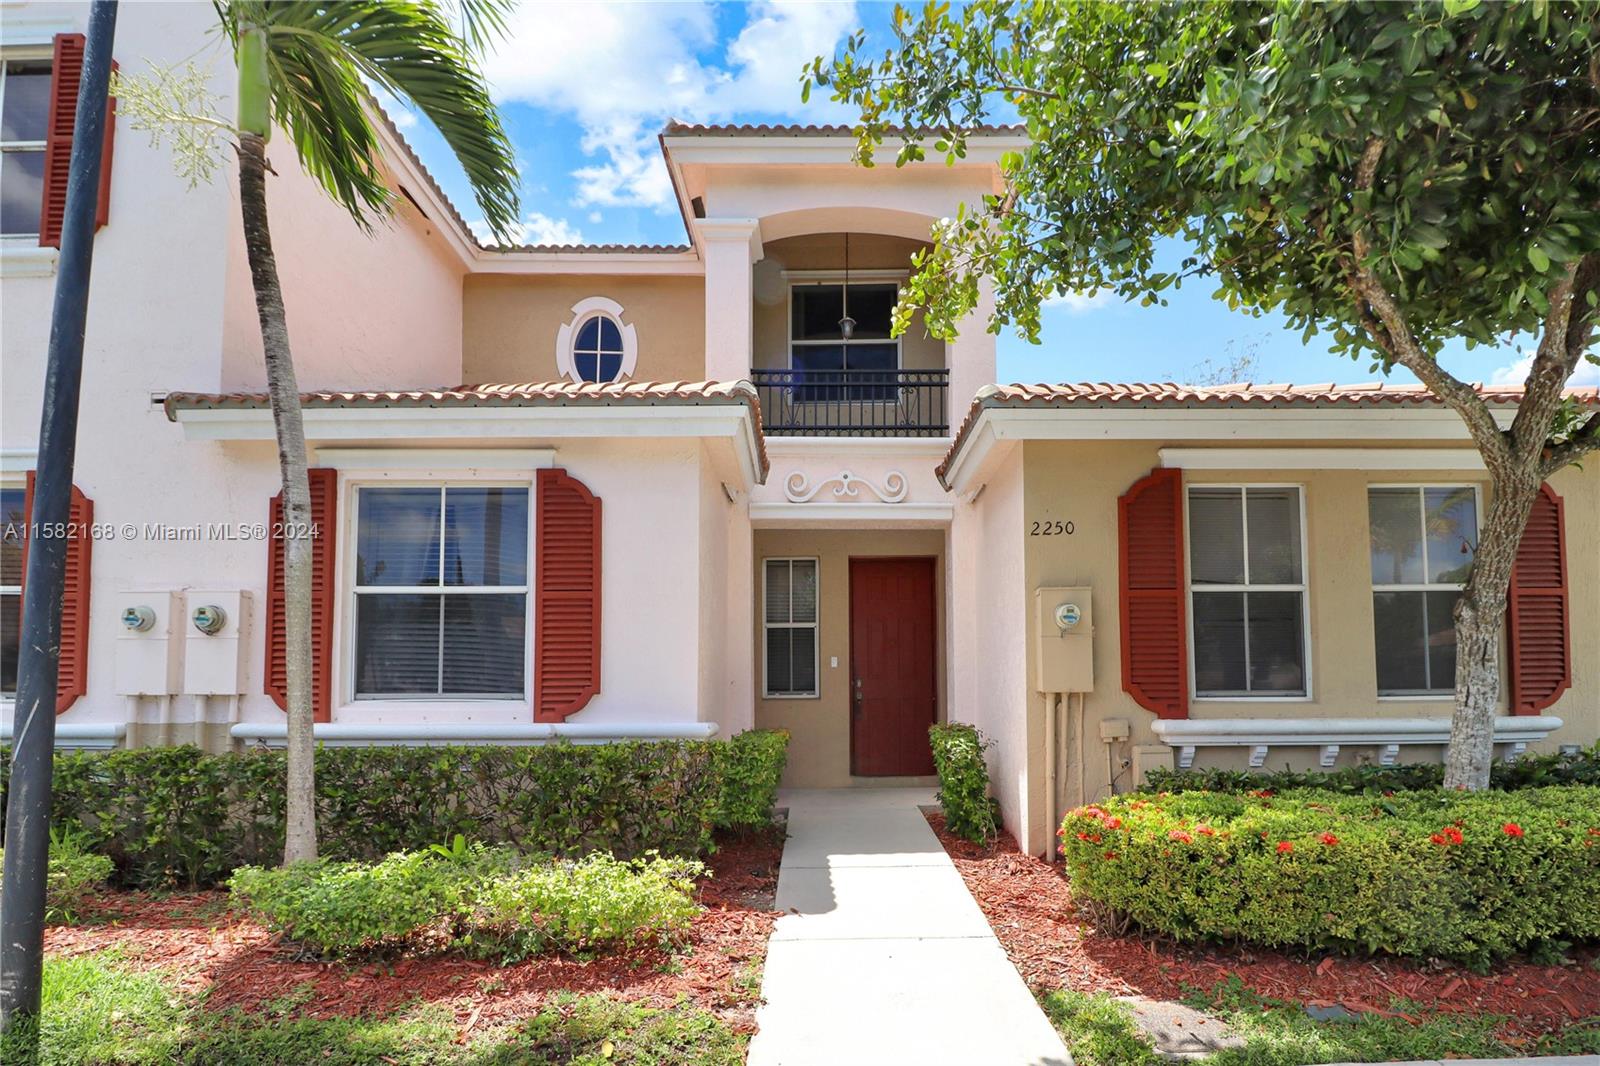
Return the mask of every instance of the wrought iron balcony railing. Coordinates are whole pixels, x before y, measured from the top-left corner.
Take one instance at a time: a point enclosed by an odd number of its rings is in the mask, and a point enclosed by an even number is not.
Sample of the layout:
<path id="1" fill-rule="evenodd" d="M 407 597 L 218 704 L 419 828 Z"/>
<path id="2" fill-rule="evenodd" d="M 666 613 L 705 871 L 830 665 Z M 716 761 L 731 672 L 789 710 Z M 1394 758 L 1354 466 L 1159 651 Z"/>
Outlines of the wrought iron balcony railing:
<path id="1" fill-rule="evenodd" d="M 803 436 L 946 436 L 949 428 L 946 412 L 949 369 L 917 370 L 875 370 L 751 369 L 750 376 L 760 399 L 764 431 L 770 435 Z"/>

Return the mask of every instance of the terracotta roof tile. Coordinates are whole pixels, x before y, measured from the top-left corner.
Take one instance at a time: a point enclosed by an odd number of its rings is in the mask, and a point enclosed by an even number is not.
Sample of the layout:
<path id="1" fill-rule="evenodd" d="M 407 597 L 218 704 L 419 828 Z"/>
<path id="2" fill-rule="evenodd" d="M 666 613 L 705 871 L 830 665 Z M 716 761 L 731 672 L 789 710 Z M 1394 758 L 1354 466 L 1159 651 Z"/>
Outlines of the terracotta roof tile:
<path id="1" fill-rule="evenodd" d="M 552 382 L 490 383 L 431 389 L 353 391 L 319 390 L 301 393 L 302 406 L 311 409 L 342 408 L 433 408 L 448 407 L 643 406 L 744 405 L 750 410 L 754 423 L 756 446 L 763 476 L 769 468 L 756 389 L 746 381 L 659 382 L 631 381 L 599 383 Z M 270 400 L 265 392 L 206 393 L 172 392 L 163 399 L 163 408 L 169 420 L 176 421 L 179 410 L 266 408 Z"/>
<path id="2" fill-rule="evenodd" d="M 679 254 L 692 251 L 692 246 L 685 244 L 630 244 L 614 243 L 598 244 L 536 245 L 532 244 L 512 245 L 483 245 L 479 245 L 489 251 L 505 253 L 514 252 L 599 254 L 612 253 L 651 254 Z"/>
<path id="3" fill-rule="evenodd" d="M 731 137 L 748 136 L 801 137 L 853 136 L 857 130 L 853 126 L 841 124 L 709 124 L 689 123 L 670 118 L 662 132 L 662 136 L 722 136 Z M 1023 125 L 986 125 L 969 128 L 968 135 L 1019 135 L 1026 132 Z M 886 131 L 890 136 L 899 136 L 903 131 L 898 128 L 892 128 Z"/>
<path id="4" fill-rule="evenodd" d="M 1162 407 L 1195 408 L 1278 408 L 1288 406 L 1322 407 L 1443 406 L 1443 402 L 1422 385 L 1379 382 L 1348 384 L 1322 383 L 1305 385 L 1240 383 L 1202 387 L 1177 383 L 1083 383 L 990 385 L 980 390 L 969 409 L 946 456 L 935 471 L 942 480 L 984 410 L 995 408 L 1049 408 Z M 1521 400 L 1522 387 L 1473 385 L 1477 392 L 1490 404 L 1513 406 Z M 1600 387 L 1582 387 L 1565 390 L 1584 405 L 1600 405 Z"/>

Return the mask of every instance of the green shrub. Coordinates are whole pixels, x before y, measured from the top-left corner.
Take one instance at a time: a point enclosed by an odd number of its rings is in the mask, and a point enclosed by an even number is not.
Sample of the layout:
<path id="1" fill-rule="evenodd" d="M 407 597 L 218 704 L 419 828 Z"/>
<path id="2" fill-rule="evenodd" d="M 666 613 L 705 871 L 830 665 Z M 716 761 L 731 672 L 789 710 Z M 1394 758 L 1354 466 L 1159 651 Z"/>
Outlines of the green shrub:
<path id="1" fill-rule="evenodd" d="M 1061 845 L 1076 896 L 1153 929 L 1184 940 L 1236 938 L 1265 945 L 1340 949 L 1459 960 L 1479 965 L 1516 953 L 1600 936 L 1600 788 L 1567 786 L 1504 793 L 1414 792 L 1368 797 L 1318 791 L 1242 794 L 1197 792 L 1122 796 L 1068 813 L 1061 830 Z"/>
<path id="2" fill-rule="evenodd" d="M 699 909 L 693 898 L 695 880 L 706 871 L 698 861 L 654 855 L 627 862 L 599 852 L 578 860 L 529 860 L 506 848 L 471 847 L 395 853 L 376 863 L 315 861 L 282 868 L 243 867 L 228 882 L 234 901 L 261 919 L 269 928 L 326 956 L 358 956 L 405 947 L 427 950 L 459 947 L 474 953 L 519 957 L 547 950 L 574 950 L 637 941 L 686 927 Z"/>
<path id="3" fill-rule="evenodd" d="M 937 799 L 944 813 L 947 827 L 951 832 L 980 844 L 997 834 L 996 804 L 989 793 L 989 781 L 984 753 L 991 745 L 974 726 L 957 723 L 930 726 L 930 742 L 939 784 Z"/>
<path id="4" fill-rule="evenodd" d="M 772 825 L 779 783 L 786 764 L 789 732 L 781 730 L 750 730 L 735 735 L 719 752 L 720 801 L 714 821 L 718 828 L 758 828 Z"/>
<path id="5" fill-rule="evenodd" d="M 1333 771 L 1245 771 L 1210 768 L 1181 770 L 1159 769 L 1151 771 L 1140 791 L 1151 792 L 1207 791 L 1216 792 L 1246 792 L 1264 789 L 1276 791 L 1305 788 L 1355 794 L 1428 790 L 1442 788 L 1444 776 L 1442 763 L 1389 766 L 1368 765 L 1343 768 Z M 1511 762 L 1497 761 L 1491 766 L 1491 788 L 1504 791 L 1559 785 L 1600 785 L 1600 742 L 1588 749 L 1567 753 L 1525 755 Z"/>
<path id="6" fill-rule="evenodd" d="M 601 849 L 626 857 L 656 850 L 671 854 L 701 854 L 711 849 L 713 824 L 723 801 L 727 743 L 712 740 L 517 747 L 355 747 L 319 749 L 316 756 L 318 834 L 322 855 L 337 860 L 368 860 L 456 835 L 531 852 L 578 855 Z M 285 755 L 266 751 L 212 755 L 191 746 L 56 754 L 52 822 L 81 837 L 88 848 L 112 858 L 119 883 L 142 887 L 214 884 L 242 865 L 276 865 L 283 851 Z"/>
<path id="7" fill-rule="evenodd" d="M 93 893 L 110 878 L 113 868 L 111 861 L 103 856 L 86 851 L 78 840 L 70 835 L 57 831 L 52 833 L 48 854 L 46 888 L 46 920 L 52 922 L 71 922 L 76 920 L 78 910 Z M 0 848 L 0 865 L 3 865 L 4 850 Z"/>

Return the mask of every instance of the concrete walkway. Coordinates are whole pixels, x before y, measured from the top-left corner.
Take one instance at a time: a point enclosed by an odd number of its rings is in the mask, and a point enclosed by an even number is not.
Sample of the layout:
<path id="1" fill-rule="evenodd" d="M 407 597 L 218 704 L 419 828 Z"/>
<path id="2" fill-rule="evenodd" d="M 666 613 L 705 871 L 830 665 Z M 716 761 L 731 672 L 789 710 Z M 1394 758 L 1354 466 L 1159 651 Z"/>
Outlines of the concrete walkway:
<path id="1" fill-rule="evenodd" d="M 786 913 L 777 921 L 766 958 L 758 1032 L 751 1043 L 748 1066 L 1070 1066 L 1070 1057 L 993 934 L 986 919 L 918 808 L 933 801 L 931 789 L 891 789 L 786 791 L 779 800 L 790 812 L 777 892 L 777 908 Z"/>

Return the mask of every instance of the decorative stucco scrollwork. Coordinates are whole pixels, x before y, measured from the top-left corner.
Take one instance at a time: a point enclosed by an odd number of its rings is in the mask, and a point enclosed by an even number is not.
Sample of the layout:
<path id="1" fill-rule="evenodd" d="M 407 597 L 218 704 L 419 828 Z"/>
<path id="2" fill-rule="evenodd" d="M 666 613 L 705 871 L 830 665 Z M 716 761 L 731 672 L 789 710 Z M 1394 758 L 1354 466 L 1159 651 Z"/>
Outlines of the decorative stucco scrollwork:
<path id="1" fill-rule="evenodd" d="M 863 486 L 872 492 L 883 504 L 901 504 L 907 497 L 909 488 L 906 477 L 900 471 L 890 471 L 883 477 L 881 486 L 846 469 L 835 475 L 812 484 L 804 472 L 796 471 L 789 474 L 785 481 L 785 494 L 790 503 L 805 503 L 813 501 L 826 486 L 833 484 L 832 495 L 839 498 L 860 496 L 858 486 Z"/>

